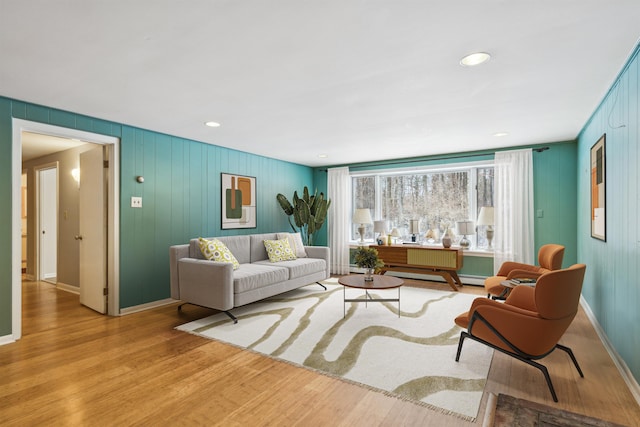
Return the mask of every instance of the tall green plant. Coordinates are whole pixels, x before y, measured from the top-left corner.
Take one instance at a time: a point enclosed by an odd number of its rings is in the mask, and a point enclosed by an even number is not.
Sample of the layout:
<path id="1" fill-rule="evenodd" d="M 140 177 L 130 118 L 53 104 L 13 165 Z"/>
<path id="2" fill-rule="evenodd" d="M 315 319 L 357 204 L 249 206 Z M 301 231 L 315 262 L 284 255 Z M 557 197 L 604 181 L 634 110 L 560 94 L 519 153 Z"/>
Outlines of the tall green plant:
<path id="1" fill-rule="evenodd" d="M 292 203 L 282 194 L 277 194 L 277 199 L 284 212 L 288 217 L 289 224 L 294 232 L 300 232 L 305 245 L 313 245 L 313 235 L 318 232 L 326 220 L 328 209 L 331 203 L 331 199 L 325 199 L 323 192 L 318 195 L 316 189 L 311 197 L 306 185 L 303 190 L 303 195 L 301 199 L 295 190 Z"/>

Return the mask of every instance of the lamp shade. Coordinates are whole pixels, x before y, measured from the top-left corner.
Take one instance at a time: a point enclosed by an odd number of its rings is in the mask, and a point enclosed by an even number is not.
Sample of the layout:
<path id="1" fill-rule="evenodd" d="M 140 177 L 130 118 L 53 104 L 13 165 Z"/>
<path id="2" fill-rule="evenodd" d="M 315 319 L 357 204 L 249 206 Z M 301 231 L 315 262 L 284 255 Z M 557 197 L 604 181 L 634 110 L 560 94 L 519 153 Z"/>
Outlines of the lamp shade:
<path id="1" fill-rule="evenodd" d="M 391 231 L 391 236 L 394 237 L 401 237 L 399 230 L 397 228 L 393 228 L 392 233 Z"/>
<path id="2" fill-rule="evenodd" d="M 458 234 L 463 235 L 467 235 L 474 234 L 474 226 L 473 221 L 465 220 L 467 221 L 459 221 L 456 223 L 456 227 L 458 231 Z"/>
<path id="3" fill-rule="evenodd" d="M 409 233 L 411 234 L 415 234 L 419 233 L 419 220 L 415 219 L 411 219 L 409 223 Z"/>
<path id="4" fill-rule="evenodd" d="M 377 220 L 375 221 L 374 222 L 374 232 L 385 234 L 387 230 L 387 221 L 385 220 Z"/>
<path id="5" fill-rule="evenodd" d="M 364 208 L 366 209 L 356 209 L 354 213 L 352 221 L 357 224 L 372 224 L 372 217 L 371 217 L 369 209 Z"/>
<path id="6" fill-rule="evenodd" d="M 492 207 L 481 207 L 481 208 L 480 212 L 478 216 L 477 225 L 489 226 L 493 226 L 494 224 L 494 208 Z"/>

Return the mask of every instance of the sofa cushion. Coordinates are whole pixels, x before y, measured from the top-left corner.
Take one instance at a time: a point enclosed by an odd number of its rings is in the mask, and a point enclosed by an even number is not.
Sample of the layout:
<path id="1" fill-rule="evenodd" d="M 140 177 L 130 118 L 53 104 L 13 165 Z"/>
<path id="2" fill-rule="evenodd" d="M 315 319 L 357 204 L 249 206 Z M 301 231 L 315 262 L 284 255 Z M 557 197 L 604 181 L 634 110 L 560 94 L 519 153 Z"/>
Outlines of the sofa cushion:
<path id="1" fill-rule="evenodd" d="M 201 252 L 206 259 L 221 262 L 232 263 L 234 270 L 239 268 L 240 264 L 233 254 L 224 243 L 217 239 L 208 240 L 200 237 L 198 240 Z"/>
<path id="2" fill-rule="evenodd" d="M 270 264 L 268 260 L 261 263 L 241 264 L 239 268 L 233 272 L 234 293 L 241 293 L 279 282 L 283 282 L 289 279 L 289 270 L 286 268 Z"/>
<path id="3" fill-rule="evenodd" d="M 294 252 L 290 246 L 287 238 L 276 240 L 264 240 L 264 245 L 268 255 L 270 262 L 274 263 L 275 262 L 294 260 L 297 258 Z"/>
<path id="4" fill-rule="evenodd" d="M 305 250 L 304 245 L 302 241 L 301 235 L 298 231 L 298 233 L 277 233 L 277 238 L 280 239 L 287 238 L 291 247 L 295 253 L 297 258 L 307 257 L 307 254 Z"/>
<path id="5" fill-rule="evenodd" d="M 277 240 L 277 233 L 264 233 L 260 234 L 249 235 L 250 241 L 250 260 L 249 262 L 253 263 L 259 261 L 268 260 L 268 256 L 264 244 L 264 240 Z"/>
<path id="6" fill-rule="evenodd" d="M 254 264 L 283 267 L 287 268 L 289 271 L 289 279 L 293 279 L 301 277 L 326 270 L 327 267 L 324 259 L 312 258 L 298 258 L 294 260 L 272 263 L 269 261 L 260 261 Z"/>
<path id="7" fill-rule="evenodd" d="M 250 243 L 251 241 L 249 235 L 235 235 L 233 236 L 221 236 L 217 238 L 227 246 L 234 255 L 240 264 L 249 263 L 250 261 Z"/>

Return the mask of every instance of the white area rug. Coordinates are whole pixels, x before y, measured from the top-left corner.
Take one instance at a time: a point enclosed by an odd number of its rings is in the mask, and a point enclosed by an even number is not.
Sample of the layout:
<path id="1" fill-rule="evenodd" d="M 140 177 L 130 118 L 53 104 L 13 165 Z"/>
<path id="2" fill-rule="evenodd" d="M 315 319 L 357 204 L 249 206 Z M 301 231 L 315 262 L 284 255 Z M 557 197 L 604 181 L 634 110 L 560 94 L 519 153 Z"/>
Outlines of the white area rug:
<path id="1" fill-rule="evenodd" d="M 469 308 L 474 295 L 406 287 L 401 288 L 401 316 L 398 318 L 398 304 L 393 302 L 346 303 L 346 317 L 343 317 L 343 287 L 333 278 L 323 282 L 329 289 L 323 290 L 317 283 L 269 299 L 232 310 L 239 320 L 236 325 L 223 313 L 181 325 L 177 329 L 244 348 L 346 380 L 395 396 L 472 420 L 476 419 L 493 352 L 493 350 L 472 340 L 466 340 L 459 363 L 455 359 L 460 330 L 452 319 Z M 380 298 L 397 298 L 397 289 L 375 291 L 372 296 Z M 346 288 L 347 299 L 364 297 L 362 290 Z"/>

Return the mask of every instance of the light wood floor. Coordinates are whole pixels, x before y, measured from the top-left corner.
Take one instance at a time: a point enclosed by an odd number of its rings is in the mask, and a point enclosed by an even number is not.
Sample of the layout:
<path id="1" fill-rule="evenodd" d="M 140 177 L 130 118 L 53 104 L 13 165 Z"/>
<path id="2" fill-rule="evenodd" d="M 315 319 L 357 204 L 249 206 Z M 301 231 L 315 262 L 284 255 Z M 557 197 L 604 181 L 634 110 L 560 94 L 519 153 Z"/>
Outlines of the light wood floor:
<path id="1" fill-rule="evenodd" d="M 582 310 L 561 342 L 573 348 L 586 376 L 581 380 L 564 352 L 555 352 L 545 359 L 560 400 L 558 404 L 553 403 L 542 375 L 538 370 L 500 354 L 494 356 L 480 412 L 475 424 L 469 422 L 253 353 L 174 330 L 175 326 L 209 315 L 213 311 L 187 305 L 180 314 L 173 305 L 121 317 L 101 316 L 79 305 L 78 296 L 59 290 L 44 282 L 24 282 L 23 339 L 0 347 L 0 426 L 56 425 L 75 426 L 175 425 L 276 426 L 300 425 L 309 426 L 385 426 L 396 425 L 449 426 L 482 425 L 487 392 L 503 393 L 630 426 L 640 425 L 640 408 L 625 385 Z M 449 290 L 446 285 L 411 280 L 411 285 Z M 465 286 L 463 291 L 481 295 L 482 288 Z"/>

